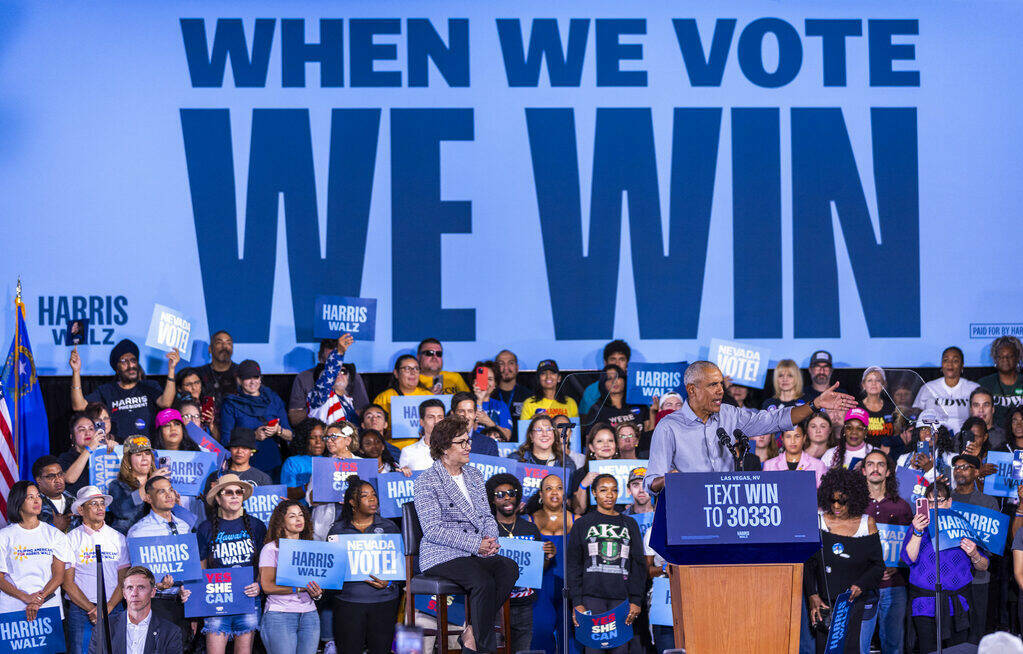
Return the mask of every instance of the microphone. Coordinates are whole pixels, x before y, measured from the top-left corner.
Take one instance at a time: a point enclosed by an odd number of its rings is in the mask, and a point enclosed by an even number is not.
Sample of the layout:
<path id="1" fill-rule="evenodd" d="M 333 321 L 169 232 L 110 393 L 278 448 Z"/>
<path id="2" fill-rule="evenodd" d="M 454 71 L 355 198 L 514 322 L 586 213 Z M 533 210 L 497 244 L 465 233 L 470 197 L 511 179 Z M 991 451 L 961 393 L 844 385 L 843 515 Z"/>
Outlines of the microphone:
<path id="1" fill-rule="evenodd" d="M 739 470 L 746 471 L 757 471 L 762 470 L 762 463 L 755 453 L 749 451 L 749 438 L 738 428 L 733 431 L 738 446 L 742 451 L 741 460 Z"/>
<path id="2" fill-rule="evenodd" d="M 716 432 L 720 445 L 724 448 L 731 450 L 731 440 L 727 432 L 724 428 L 719 427 Z"/>

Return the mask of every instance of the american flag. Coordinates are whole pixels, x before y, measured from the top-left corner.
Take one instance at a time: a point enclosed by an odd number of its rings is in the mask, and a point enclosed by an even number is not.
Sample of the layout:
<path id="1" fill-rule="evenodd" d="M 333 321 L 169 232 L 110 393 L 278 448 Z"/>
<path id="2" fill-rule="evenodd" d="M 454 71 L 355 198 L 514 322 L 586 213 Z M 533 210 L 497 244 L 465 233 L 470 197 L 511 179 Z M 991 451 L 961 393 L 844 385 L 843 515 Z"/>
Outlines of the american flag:
<path id="1" fill-rule="evenodd" d="M 14 455 L 13 438 L 12 434 L 11 421 L 2 387 L 0 387 L 0 525 L 6 525 L 7 507 L 7 498 L 17 476 L 18 465 Z"/>

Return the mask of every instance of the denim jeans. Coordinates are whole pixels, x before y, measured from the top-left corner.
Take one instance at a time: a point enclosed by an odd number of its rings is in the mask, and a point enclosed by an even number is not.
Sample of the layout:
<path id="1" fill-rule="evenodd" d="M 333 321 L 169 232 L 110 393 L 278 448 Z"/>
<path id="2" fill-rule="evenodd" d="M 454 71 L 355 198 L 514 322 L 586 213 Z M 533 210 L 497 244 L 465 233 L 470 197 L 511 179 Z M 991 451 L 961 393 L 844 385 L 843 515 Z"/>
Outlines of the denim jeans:
<path id="1" fill-rule="evenodd" d="M 85 611 L 72 602 L 69 602 L 69 609 L 67 615 L 67 650 L 69 654 L 87 654 L 94 625 L 90 621 Z M 110 620 L 124 609 L 119 604 L 109 616 Z"/>
<path id="2" fill-rule="evenodd" d="M 876 621 L 879 629 L 882 654 L 902 654 L 904 645 L 904 629 L 907 600 L 907 590 L 905 586 L 892 587 L 879 589 L 878 615 Z"/>
<path id="3" fill-rule="evenodd" d="M 320 619 L 316 611 L 310 611 L 302 613 L 281 612 L 268 610 L 263 615 L 260 627 L 260 635 L 268 654 L 315 654 L 319 644 L 320 630 Z"/>

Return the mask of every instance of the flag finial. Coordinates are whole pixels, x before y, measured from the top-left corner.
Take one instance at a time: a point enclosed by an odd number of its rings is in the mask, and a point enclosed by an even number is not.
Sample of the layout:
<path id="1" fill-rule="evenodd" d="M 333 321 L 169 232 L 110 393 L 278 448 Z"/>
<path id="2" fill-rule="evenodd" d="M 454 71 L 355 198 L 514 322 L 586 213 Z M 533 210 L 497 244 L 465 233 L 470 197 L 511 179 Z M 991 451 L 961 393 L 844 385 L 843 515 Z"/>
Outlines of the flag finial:
<path id="1" fill-rule="evenodd" d="M 20 304 L 22 300 L 22 288 L 21 279 L 19 275 L 17 282 L 16 289 L 16 303 Z"/>

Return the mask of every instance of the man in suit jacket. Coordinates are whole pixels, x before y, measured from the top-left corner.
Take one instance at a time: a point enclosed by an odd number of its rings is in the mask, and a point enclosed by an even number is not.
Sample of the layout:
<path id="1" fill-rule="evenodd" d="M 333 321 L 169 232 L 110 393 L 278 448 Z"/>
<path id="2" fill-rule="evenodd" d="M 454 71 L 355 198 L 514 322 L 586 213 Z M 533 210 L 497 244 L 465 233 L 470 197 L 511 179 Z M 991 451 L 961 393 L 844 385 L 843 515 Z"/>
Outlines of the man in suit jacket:
<path id="1" fill-rule="evenodd" d="M 477 468 L 468 465 L 471 444 L 468 422 L 455 413 L 435 424 L 430 441 L 430 451 L 435 463 L 416 479 L 414 487 L 414 502 L 423 533 L 420 545 L 419 564 L 425 574 L 449 579 L 467 591 L 472 626 L 463 633 L 463 652 L 489 652 L 495 649 L 493 627 L 496 615 L 507 598 L 518 576 L 518 566 L 514 561 L 498 554 L 498 528 L 490 509 L 482 474 Z"/>
<path id="2" fill-rule="evenodd" d="M 151 609 L 152 600 L 155 595 L 155 579 L 150 569 L 140 566 L 134 566 L 128 570 L 124 582 L 124 595 L 128 608 L 126 612 L 121 613 L 110 622 L 111 651 L 107 653 L 104 635 L 100 629 L 93 629 L 88 652 L 94 654 L 182 654 L 182 638 L 180 627 L 156 616 Z"/>

